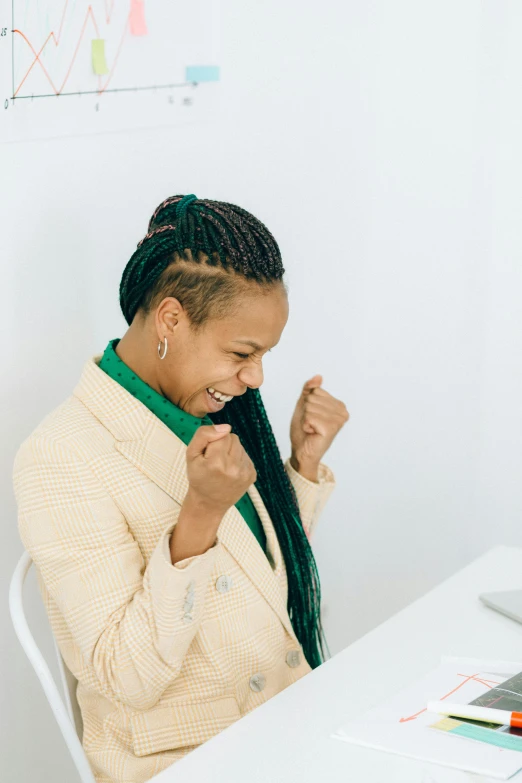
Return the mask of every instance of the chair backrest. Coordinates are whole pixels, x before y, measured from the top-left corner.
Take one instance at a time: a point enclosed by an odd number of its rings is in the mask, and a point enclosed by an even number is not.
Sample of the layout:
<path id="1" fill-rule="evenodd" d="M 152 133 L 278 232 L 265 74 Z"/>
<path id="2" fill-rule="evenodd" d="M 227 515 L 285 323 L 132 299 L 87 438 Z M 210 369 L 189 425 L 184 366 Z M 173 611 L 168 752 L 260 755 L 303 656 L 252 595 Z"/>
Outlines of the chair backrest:
<path id="1" fill-rule="evenodd" d="M 66 707 L 68 714 L 74 725 L 79 739 L 82 740 L 83 734 L 83 722 L 79 705 L 77 700 L 76 693 L 78 682 L 72 673 L 68 668 L 62 656 L 56 641 L 53 635 L 53 640 L 58 663 Z"/>
<path id="2" fill-rule="evenodd" d="M 66 666 L 59 651 L 56 641 L 53 635 L 65 697 L 65 705 L 48 666 L 33 637 L 26 620 L 23 603 L 23 587 L 26 576 L 32 564 L 32 560 L 28 552 L 23 552 L 11 579 L 9 597 L 10 612 L 16 634 L 39 679 L 83 783 L 95 783 L 95 779 L 81 742 L 83 728 L 79 706 L 76 697 L 76 680 Z"/>

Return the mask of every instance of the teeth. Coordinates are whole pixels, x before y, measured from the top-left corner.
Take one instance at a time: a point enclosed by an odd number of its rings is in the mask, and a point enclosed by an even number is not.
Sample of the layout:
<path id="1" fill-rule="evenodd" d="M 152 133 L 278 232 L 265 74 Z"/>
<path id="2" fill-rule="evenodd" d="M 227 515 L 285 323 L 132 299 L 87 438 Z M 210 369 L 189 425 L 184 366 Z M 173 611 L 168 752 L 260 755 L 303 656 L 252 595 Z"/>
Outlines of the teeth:
<path id="1" fill-rule="evenodd" d="M 211 387 L 208 387 L 208 390 L 211 395 L 215 397 L 218 401 L 227 402 L 234 398 L 232 397 L 234 396 L 229 396 L 222 394 Z"/>

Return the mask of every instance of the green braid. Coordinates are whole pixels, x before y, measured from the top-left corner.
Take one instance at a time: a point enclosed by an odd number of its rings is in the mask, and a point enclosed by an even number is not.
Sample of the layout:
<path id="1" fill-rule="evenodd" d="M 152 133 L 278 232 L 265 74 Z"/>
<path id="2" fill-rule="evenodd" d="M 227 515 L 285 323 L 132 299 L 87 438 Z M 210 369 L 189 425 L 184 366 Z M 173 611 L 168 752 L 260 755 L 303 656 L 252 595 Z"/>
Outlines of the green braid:
<path id="1" fill-rule="evenodd" d="M 209 319 L 230 316 L 247 279 L 255 281 L 261 292 L 268 292 L 283 280 L 284 270 L 278 245 L 266 226 L 246 210 L 227 202 L 201 200 L 192 194 L 185 196 L 178 195 L 167 199 L 157 208 L 149 223 L 148 232 L 125 267 L 120 284 L 120 306 L 129 326 L 137 313 L 143 318 L 166 297 L 175 296 L 185 308 L 194 331 L 198 331 Z M 220 412 L 207 414 L 216 423 L 229 423 L 253 462 L 257 473 L 256 486 L 272 520 L 285 563 L 288 582 L 288 614 L 310 667 L 315 668 L 325 660 L 325 647 L 329 654 L 320 616 L 321 589 L 315 558 L 302 524 L 296 493 L 284 466 L 259 390 L 249 388 L 244 395 L 235 397 Z"/>

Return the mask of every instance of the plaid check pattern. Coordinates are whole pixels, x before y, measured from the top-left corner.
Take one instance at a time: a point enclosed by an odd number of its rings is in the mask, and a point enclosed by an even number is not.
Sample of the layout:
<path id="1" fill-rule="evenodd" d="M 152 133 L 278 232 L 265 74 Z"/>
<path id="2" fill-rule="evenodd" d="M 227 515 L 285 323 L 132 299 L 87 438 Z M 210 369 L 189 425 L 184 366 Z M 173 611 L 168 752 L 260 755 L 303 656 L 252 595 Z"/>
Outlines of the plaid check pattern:
<path id="1" fill-rule="evenodd" d="M 86 361 L 80 380 L 70 397 L 45 417 L 20 446 L 14 461 L 13 476 L 21 540 L 35 563 L 39 585 L 55 637 L 67 665 L 78 681 L 77 695 L 84 722 L 83 744 L 98 783 L 143 783 L 310 671 L 286 611 L 287 587 L 285 567 L 270 517 L 254 484 L 247 490 L 266 532 L 268 559 L 235 505 L 223 516 L 214 546 L 203 554 L 171 565 L 169 539 L 188 488 L 185 444 L 155 415 L 98 367 L 101 353 Z M 284 466 L 296 490 L 302 521 L 309 537 L 336 482 L 331 469 L 321 462 L 318 484 L 297 474 L 287 459 Z"/>

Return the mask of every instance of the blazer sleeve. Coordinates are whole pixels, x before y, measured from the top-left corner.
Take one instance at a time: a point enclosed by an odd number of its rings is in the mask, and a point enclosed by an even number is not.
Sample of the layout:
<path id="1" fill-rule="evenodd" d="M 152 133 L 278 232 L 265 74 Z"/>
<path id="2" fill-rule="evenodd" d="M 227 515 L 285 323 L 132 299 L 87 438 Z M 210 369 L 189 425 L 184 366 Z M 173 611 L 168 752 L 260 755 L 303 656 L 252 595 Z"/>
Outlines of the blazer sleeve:
<path id="1" fill-rule="evenodd" d="M 102 694 L 137 709 L 147 709 L 155 705 L 167 687 L 176 677 L 202 617 L 205 593 L 220 541 L 202 554 L 171 565 L 169 539 L 179 514 L 178 508 L 160 537 L 147 565 L 123 515 L 105 487 L 86 464 L 64 444 L 31 435 L 16 453 L 13 473 L 20 537 L 40 573 L 47 590 L 58 607 L 87 666 L 92 670 Z"/>
<path id="2" fill-rule="evenodd" d="M 304 477 L 293 468 L 289 457 L 284 464 L 285 468 L 294 487 L 297 495 L 301 518 L 306 535 L 310 539 L 314 531 L 318 519 L 336 484 L 335 478 L 331 469 L 321 462 L 318 468 L 318 482 L 314 482 Z"/>

